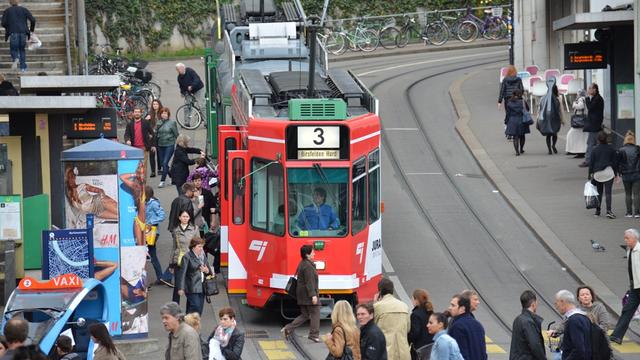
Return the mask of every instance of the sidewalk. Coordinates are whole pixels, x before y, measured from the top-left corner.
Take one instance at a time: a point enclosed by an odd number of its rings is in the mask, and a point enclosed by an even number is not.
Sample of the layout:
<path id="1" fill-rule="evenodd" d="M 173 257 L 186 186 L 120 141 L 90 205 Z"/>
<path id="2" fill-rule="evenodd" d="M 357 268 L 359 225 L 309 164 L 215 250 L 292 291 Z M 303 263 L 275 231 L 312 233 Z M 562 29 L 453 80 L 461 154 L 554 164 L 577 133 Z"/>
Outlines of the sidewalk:
<path id="1" fill-rule="evenodd" d="M 628 286 L 625 252 L 618 246 L 623 243 L 623 231 L 632 227 L 640 227 L 638 219 L 625 218 L 624 192 L 622 184 L 614 184 L 612 208 L 618 219 L 594 218 L 592 210 L 586 210 L 582 194 L 584 185 L 587 180 L 587 170 L 577 166 L 583 159 L 574 159 L 564 153 L 569 115 L 565 113 L 565 125 L 561 130 L 557 146 L 559 155 L 548 155 L 544 137 L 532 125 L 531 133 L 527 135 L 524 155 L 516 157 L 511 143 L 506 140 L 503 127 L 504 111 L 496 107 L 499 85 L 499 64 L 472 73 L 460 79 L 450 87 L 450 94 L 460 118 L 455 126 L 484 170 L 504 196 L 561 262 L 583 282 L 593 286 L 598 295 L 610 309 L 619 315 L 621 308 L 621 299 Z M 607 249 L 603 252 L 596 252 L 591 248 L 590 239 L 596 240 Z M 563 289 L 563 284 L 558 284 L 558 290 Z"/>

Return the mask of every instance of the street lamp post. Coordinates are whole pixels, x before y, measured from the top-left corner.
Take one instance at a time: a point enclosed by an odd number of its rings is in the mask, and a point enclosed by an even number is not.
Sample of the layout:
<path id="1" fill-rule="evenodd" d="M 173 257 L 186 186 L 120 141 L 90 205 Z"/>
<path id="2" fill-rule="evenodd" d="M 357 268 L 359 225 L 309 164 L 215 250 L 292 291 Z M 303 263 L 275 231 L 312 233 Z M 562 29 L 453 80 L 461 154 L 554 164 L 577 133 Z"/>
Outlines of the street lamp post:
<path id="1" fill-rule="evenodd" d="M 510 65 L 514 65 L 514 21 L 515 17 L 514 10 L 514 0 L 510 0 L 509 6 L 510 14 L 509 22 L 508 26 L 509 34 L 509 61 Z"/>

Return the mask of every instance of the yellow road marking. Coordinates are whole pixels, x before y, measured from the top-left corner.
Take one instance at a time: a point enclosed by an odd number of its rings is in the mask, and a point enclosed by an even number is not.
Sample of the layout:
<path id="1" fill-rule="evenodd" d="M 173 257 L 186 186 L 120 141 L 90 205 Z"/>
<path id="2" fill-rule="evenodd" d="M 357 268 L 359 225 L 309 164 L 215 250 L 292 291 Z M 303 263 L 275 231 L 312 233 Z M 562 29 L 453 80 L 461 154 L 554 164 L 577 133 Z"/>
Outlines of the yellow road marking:
<path id="1" fill-rule="evenodd" d="M 503 348 L 496 344 L 494 344 L 492 339 L 485 335 L 485 340 L 487 353 L 500 354 L 506 354 L 506 352 Z"/>
<path id="2" fill-rule="evenodd" d="M 619 345 L 615 343 L 611 343 L 611 348 L 621 353 L 640 353 L 640 345 L 634 342 L 623 342 L 623 344 Z"/>
<path id="3" fill-rule="evenodd" d="M 281 340 L 274 340 L 270 341 L 264 340 L 260 340 L 259 344 L 262 350 L 266 356 L 269 360 L 294 360 L 296 359 L 295 355 L 291 352 L 285 342 Z"/>

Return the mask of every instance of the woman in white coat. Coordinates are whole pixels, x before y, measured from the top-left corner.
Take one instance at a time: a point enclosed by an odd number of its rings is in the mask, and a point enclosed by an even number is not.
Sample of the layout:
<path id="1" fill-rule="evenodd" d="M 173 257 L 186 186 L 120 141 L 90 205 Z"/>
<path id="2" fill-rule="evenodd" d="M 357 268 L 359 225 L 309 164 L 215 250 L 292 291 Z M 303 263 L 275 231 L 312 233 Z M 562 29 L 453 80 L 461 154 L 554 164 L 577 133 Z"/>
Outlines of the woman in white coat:
<path id="1" fill-rule="evenodd" d="M 567 132 L 566 149 L 567 154 L 575 154 L 574 158 L 584 158 L 587 146 L 588 133 L 584 132 L 583 131 L 582 127 L 574 127 L 575 123 L 571 122 L 571 129 Z M 586 94 L 585 90 L 582 89 L 578 91 L 576 99 L 573 103 L 572 106 L 574 112 L 572 115 L 582 116 L 583 119 L 586 118 L 586 113 L 585 98 Z M 583 120 L 582 124 L 584 124 Z"/>

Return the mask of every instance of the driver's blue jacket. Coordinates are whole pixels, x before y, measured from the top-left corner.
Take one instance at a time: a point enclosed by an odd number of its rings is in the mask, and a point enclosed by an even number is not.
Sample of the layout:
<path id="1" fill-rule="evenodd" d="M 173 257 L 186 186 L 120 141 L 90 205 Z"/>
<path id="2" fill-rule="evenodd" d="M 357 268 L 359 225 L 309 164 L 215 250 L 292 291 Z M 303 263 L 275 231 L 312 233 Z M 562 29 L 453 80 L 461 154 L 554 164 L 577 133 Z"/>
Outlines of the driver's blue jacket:
<path id="1" fill-rule="evenodd" d="M 332 207 L 326 204 L 323 204 L 318 207 L 314 204 L 312 204 L 305 207 L 298 217 L 297 224 L 300 229 L 307 230 L 317 230 L 338 229 L 340 223 Z"/>

